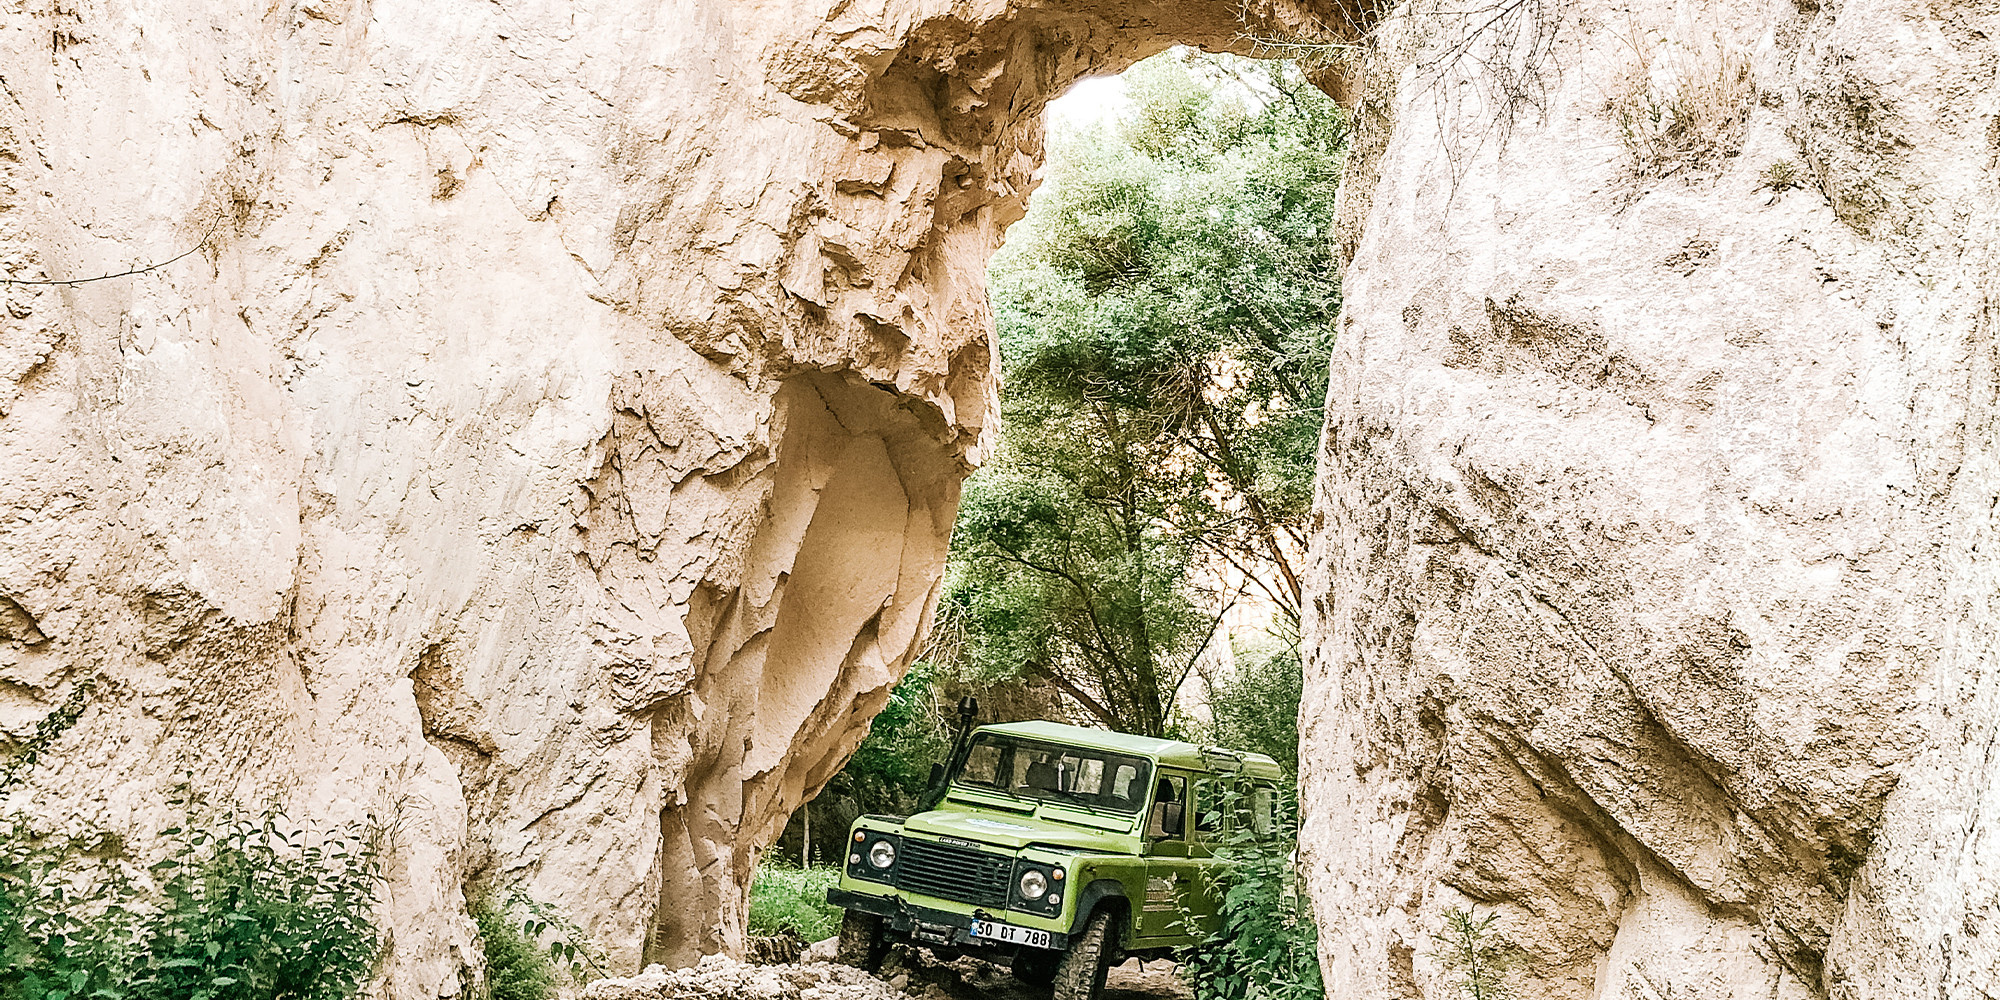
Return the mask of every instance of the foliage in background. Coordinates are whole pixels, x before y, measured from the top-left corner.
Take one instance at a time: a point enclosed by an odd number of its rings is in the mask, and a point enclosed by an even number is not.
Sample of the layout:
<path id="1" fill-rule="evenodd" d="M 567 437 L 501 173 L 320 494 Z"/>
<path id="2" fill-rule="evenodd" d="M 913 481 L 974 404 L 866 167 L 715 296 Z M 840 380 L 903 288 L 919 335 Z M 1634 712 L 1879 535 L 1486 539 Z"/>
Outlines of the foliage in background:
<path id="1" fill-rule="evenodd" d="M 1239 644 L 1235 651 L 1235 669 L 1228 675 L 1207 680 L 1210 723 L 1198 732 L 1199 740 L 1235 749 L 1266 753 L 1290 774 L 1298 773 L 1298 713 L 1304 687 L 1299 640 L 1294 629 L 1258 645 Z"/>
<path id="2" fill-rule="evenodd" d="M 906 810 L 925 789 L 932 763 L 943 760 L 952 738 L 936 705 L 937 667 L 920 659 L 892 689 L 887 705 L 873 719 L 869 732 L 843 772 L 852 786 L 847 790 L 866 812 L 896 812 Z"/>
<path id="3" fill-rule="evenodd" d="M 1195 567 L 1219 564 L 1294 621 L 1301 601 L 1294 561 L 1301 548 L 1339 293 L 1328 231 L 1347 132 L 1343 113 L 1287 63 L 1172 54 L 1143 63 L 1124 77 L 1135 108 L 1114 130 L 1099 129 L 1057 147 L 1052 177 L 989 275 L 1005 366 L 1004 441 L 993 461 L 966 485 L 941 620 L 961 633 L 959 668 L 971 677 L 994 679 L 1025 674 L 1048 680 L 1105 726 L 1156 736 L 1165 730 L 1175 691 L 1212 633 L 1229 595 L 1197 592 Z"/>
<path id="4" fill-rule="evenodd" d="M 557 995 L 555 968 L 549 957 L 534 939 L 527 934 L 523 923 L 507 913 L 489 898 L 481 897 L 473 902 L 470 910 L 479 930 L 486 968 L 486 1000 L 551 1000 Z"/>
<path id="5" fill-rule="evenodd" d="M 372 918 L 380 872 L 380 827 L 354 822 L 320 833 L 299 829 L 275 806 L 252 814 L 236 808 L 213 809 L 191 799 L 178 802 L 188 816 L 183 827 L 160 831 L 161 859 L 145 868 L 128 855 L 123 837 L 87 826 L 55 829 L 16 809 L 0 817 L 0 1000 L 348 1000 L 373 976 L 380 940 Z M 0 795 L 14 790 L 32 766 L 82 714 L 92 686 L 85 682 L 37 727 L 36 733 L 0 773 Z"/>
<path id="6" fill-rule="evenodd" d="M 1195 1000 L 1324 1000 L 1325 991 L 1318 961 L 1316 926 L 1293 866 L 1297 841 L 1296 798 L 1289 792 L 1280 792 L 1275 805 L 1273 831 L 1260 836 L 1247 822 L 1237 822 L 1224 836 L 1214 856 L 1234 863 L 1213 868 L 1213 888 L 1221 900 L 1221 927 L 1198 946 L 1180 951 L 1178 973 L 1190 984 Z M 1245 797 L 1233 790 L 1223 795 L 1218 811 L 1242 811 Z"/>
<path id="7" fill-rule="evenodd" d="M 1498 914 L 1492 914 L 1476 919 L 1470 911 L 1454 907 L 1445 912 L 1445 930 L 1432 936 L 1439 949 L 1433 954 L 1457 979 L 1461 990 L 1471 1000 L 1507 1000 L 1511 997 L 1503 978 L 1512 957 L 1492 930 Z"/>
<path id="8" fill-rule="evenodd" d="M 842 911 L 826 902 L 826 891 L 837 884 L 840 868 L 836 866 L 801 868 L 768 858 L 760 865 L 750 890 L 748 923 L 751 933 L 762 936 L 776 935 L 789 931 L 808 943 L 823 940 L 838 933 Z"/>

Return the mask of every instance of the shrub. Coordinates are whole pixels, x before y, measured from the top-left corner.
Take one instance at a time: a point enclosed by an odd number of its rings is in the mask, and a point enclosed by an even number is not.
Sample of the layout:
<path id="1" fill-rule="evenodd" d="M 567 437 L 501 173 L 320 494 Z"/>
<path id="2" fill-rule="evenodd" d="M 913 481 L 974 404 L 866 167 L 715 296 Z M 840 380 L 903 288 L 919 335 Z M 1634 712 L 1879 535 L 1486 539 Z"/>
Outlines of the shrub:
<path id="1" fill-rule="evenodd" d="M 6 968 L 0 970 L 0 996 L 12 1000 L 273 1000 L 342 1000 L 356 996 L 372 974 L 380 941 L 371 916 L 380 875 L 378 836 L 369 824 L 346 824 L 323 836 L 293 829 L 282 812 L 272 808 L 256 816 L 232 810 L 162 832 L 166 855 L 140 875 L 123 855 L 122 840 L 100 832 L 57 835 L 18 814 L 0 822 L 0 934 Z"/>
<path id="2" fill-rule="evenodd" d="M 479 930 L 486 968 L 486 1000 L 549 1000 L 556 996 L 555 972 L 552 963 L 536 942 L 525 933 L 523 925 L 512 919 L 489 899 L 482 897 L 474 901 L 470 909 Z"/>
<path id="3" fill-rule="evenodd" d="M 766 860 L 759 868 L 750 891 L 748 925 L 753 934 L 772 936 L 790 931 L 809 943 L 836 935 L 842 912 L 826 902 L 826 890 L 838 883 L 839 867 L 798 868 L 775 860 Z"/>
<path id="4" fill-rule="evenodd" d="M 1221 900 L 1221 927 L 1201 943 L 1178 954 L 1181 975 L 1191 986 L 1195 1000 L 1323 1000 L 1325 993 L 1317 957 L 1317 929 L 1295 871 L 1297 834 L 1295 799 L 1285 792 L 1274 806 L 1275 820 L 1271 833 L 1259 836 L 1246 822 L 1225 833 L 1214 855 L 1230 864 L 1218 866 L 1208 888 Z M 1237 812 L 1244 804 L 1240 792 L 1226 792 L 1218 809 Z"/>
<path id="5" fill-rule="evenodd" d="M 59 830 L 19 810 L 0 816 L 0 1000 L 344 1000 L 357 996 L 373 972 L 380 941 L 372 917 L 380 868 L 380 828 L 371 821 L 339 825 L 323 833 L 299 829 L 275 806 L 254 814 L 237 809 L 213 810 L 184 799 L 185 825 L 160 832 L 161 860 L 143 869 L 129 856 L 122 836 L 79 823 Z M 0 794 L 15 786 L 81 715 L 93 687 L 80 683 L 0 772 Z"/>
<path id="6" fill-rule="evenodd" d="M 577 986 L 606 976 L 606 957 L 593 946 L 584 930 L 562 912 L 516 888 L 499 893 L 484 893 L 475 897 L 469 910 L 479 928 L 487 967 L 487 995 L 490 1000 L 546 1000 L 557 995 L 557 980 L 564 978 Z"/>

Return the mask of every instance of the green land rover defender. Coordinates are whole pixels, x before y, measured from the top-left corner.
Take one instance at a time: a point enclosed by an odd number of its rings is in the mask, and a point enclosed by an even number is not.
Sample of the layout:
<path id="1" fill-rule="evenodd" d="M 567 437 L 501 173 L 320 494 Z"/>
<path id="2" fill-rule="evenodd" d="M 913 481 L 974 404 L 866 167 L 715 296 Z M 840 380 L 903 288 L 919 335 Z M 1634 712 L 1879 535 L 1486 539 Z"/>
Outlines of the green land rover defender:
<path id="1" fill-rule="evenodd" d="M 1159 957 L 1199 941 L 1219 927 L 1211 844 L 1239 821 L 1268 833 L 1281 770 L 1269 756 L 1046 722 L 987 725 L 958 740 L 949 762 L 936 775 L 927 810 L 909 817 L 863 815 L 851 828 L 842 876 L 827 898 L 846 911 L 838 944 L 840 961 L 873 970 L 892 941 L 905 941 L 947 954 L 970 954 L 1008 962 L 1020 981 L 1054 985 L 1055 1000 L 1096 1000 L 1108 969 L 1128 956 Z"/>

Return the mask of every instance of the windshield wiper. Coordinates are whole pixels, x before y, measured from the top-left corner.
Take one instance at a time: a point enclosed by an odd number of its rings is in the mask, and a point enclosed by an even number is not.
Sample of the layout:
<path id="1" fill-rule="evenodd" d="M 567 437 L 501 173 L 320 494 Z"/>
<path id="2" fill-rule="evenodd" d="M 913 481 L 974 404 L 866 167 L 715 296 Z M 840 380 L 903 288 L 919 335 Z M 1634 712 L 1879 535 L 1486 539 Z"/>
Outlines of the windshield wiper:
<path id="1" fill-rule="evenodd" d="M 1062 796 L 1064 801 L 1074 803 L 1085 810 L 1095 812 L 1108 812 L 1101 805 L 1095 804 L 1081 793 L 1055 788 L 1047 788 L 1038 790 L 1054 795 Z"/>
<path id="2" fill-rule="evenodd" d="M 1002 786 L 969 781 L 955 781 L 950 784 L 971 791 L 997 793 L 1024 803 L 1032 803 L 1034 799 Z"/>

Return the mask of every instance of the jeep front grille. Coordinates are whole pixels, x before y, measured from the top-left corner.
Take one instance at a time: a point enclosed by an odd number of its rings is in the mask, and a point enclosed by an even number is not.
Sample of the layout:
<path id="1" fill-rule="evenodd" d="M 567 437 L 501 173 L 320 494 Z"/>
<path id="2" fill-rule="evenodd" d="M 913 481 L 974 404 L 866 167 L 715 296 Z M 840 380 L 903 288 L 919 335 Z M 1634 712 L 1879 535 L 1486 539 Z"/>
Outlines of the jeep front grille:
<path id="1" fill-rule="evenodd" d="M 945 899 L 981 906 L 1005 907 L 1008 896 L 1013 867 L 1012 857 L 943 844 L 905 838 L 896 866 L 894 883 L 897 888 Z"/>

